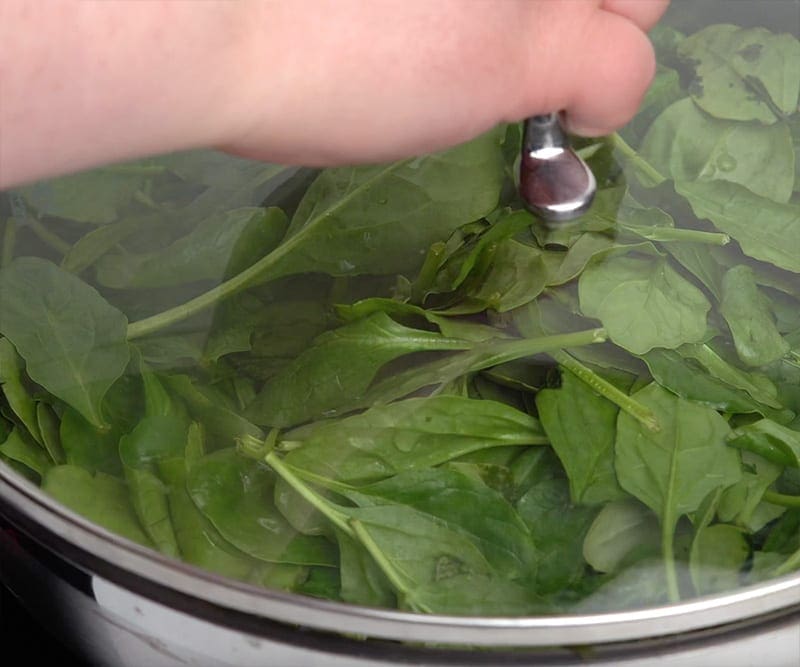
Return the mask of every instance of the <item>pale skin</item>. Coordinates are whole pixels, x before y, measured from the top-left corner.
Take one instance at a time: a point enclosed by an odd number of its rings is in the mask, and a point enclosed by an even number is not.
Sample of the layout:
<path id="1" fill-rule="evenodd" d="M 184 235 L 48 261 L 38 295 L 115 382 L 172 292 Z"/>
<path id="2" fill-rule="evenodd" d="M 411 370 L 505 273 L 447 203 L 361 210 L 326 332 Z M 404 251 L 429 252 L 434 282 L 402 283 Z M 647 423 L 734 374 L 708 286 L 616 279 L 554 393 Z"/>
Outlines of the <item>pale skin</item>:
<path id="1" fill-rule="evenodd" d="M 669 0 L 129 0 L 1 0 L 0 5 L 0 187 L 10 187 L 41 178 L 148 155 L 202 147 L 212 147 L 272 162 L 320 166 L 378 162 L 429 152 L 465 141 L 501 122 L 512 122 L 534 114 L 563 110 L 571 131 L 588 136 L 605 135 L 632 118 L 654 73 L 654 57 L 646 33 L 662 15 Z"/>

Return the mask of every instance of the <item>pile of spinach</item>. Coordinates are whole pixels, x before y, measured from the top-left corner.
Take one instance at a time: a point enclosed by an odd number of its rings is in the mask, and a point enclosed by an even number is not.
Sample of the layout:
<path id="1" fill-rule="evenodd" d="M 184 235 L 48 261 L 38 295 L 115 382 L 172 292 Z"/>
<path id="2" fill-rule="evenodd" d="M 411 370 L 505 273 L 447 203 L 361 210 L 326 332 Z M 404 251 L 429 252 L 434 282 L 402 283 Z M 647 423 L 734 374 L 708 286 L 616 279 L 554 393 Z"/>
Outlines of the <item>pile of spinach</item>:
<path id="1" fill-rule="evenodd" d="M 352 603 L 434 613 L 508 615 L 595 611 L 653 605 L 735 588 L 800 569 L 800 43 L 795 36 L 714 24 L 688 37 L 664 27 L 653 34 L 661 65 L 639 115 L 621 134 L 581 144 L 601 186 L 592 210 L 573 224 L 548 229 L 523 210 L 514 183 L 521 128 L 506 126 L 446 152 L 386 165 L 299 172 L 205 152 L 166 156 L 44 182 L 3 195 L 0 264 L 0 459 L 63 503 L 116 533 L 197 566 L 254 584 Z"/>

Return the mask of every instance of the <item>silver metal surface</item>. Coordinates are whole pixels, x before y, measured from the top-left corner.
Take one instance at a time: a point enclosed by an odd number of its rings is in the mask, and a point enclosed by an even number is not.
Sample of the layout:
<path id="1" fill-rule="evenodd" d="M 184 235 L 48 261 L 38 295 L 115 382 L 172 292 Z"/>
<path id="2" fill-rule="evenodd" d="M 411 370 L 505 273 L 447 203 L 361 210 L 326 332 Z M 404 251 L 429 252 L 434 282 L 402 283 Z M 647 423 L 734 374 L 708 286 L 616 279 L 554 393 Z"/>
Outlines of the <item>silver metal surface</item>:
<path id="1" fill-rule="evenodd" d="M 575 219 L 588 210 L 594 198 L 596 190 L 596 180 L 590 168 L 572 148 L 557 114 L 534 116 L 525 120 L 520 172 L 520 193 L 528 209 L 546 222 L 563 222 Z"/>
<path id="2" fill-rule="evenodd" d="M 601 645 L 611 643 L 670 637 L 736 623 L 757 623 L 760 618 L 776 614 L 800 613 L 800 575 L 795 574 L 727 594 L 648 609 L 598 614 L 511 618 L 422 615 L 389 610 L 359 607 L 258 588 L 229 580 L 165 557 L 112 534 L 63 507 L 0 462 L 0 512 L 23 530 L 33 529 L 36 539 L 48 543 L 68 560 L 118 586 L 140 590 L 144 585 L 176 592 L 198 601 L 198 618 L 208 604 L 221 609 L 335 633 L 358 633 L 363 636 L 413 642 L 432 642 L 438 645 L 513 646 L 537 647 Z"/>

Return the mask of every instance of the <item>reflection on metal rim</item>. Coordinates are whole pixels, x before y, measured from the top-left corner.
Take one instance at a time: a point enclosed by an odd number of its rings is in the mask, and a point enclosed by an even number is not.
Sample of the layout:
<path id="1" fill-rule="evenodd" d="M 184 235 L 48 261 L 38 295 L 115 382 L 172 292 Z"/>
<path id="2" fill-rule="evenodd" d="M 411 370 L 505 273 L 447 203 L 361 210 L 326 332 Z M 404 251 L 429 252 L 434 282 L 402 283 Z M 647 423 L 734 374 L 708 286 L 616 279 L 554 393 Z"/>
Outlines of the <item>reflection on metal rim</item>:
<path id="1" fill-rule="evenodd" d="M 48 546 L 47 539 L 69 543 L 77 555 L 72 557 L 76 564 L 91 571 L 102 568 L 100 574 L 117 583 L 133 575 L 158 587 L 165 588 L 216 606 L 281 622 L 332 632 L 351 633 L 354 628 L 367 637 L 442 644 L 539 647 L 550 646 L 579 646 L 664 637 L 745 621 L 778 612 L 788 613 L 800 609 L 800 575 L 795 574 L 729 593 L 662 607 L 599 614 L 508 618 L 423 615 L 353 606 L 259 588 L 224 578 L 167 558 L 106 531 L 60 505 L 0 461 L 0 513 L 9 512 L 22 518 L 24 523 L 45 532 L 39 538 Z"/>

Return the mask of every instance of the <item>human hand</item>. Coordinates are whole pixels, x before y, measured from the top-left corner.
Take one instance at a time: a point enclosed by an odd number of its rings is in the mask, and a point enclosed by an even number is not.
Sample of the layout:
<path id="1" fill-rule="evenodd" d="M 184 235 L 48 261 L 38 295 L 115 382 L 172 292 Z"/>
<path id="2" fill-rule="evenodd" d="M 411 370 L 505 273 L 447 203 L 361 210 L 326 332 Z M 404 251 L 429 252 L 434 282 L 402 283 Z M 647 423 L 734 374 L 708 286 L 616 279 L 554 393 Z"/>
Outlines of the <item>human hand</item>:
<path id="1" fill-rule="evenodd" d="M 246 98 L 230 127 L 237 129 L 221 146 L 239 154 L 280 162 L 320 165 L 383 161 L 426 152 L 464 141 L 501 122 L 516 121 L 531 115 L 564 109 L 569 130 L 582 135 L 603 135 L 620 127 L 634 115 L 655 70 L 654 56 L 646 33 L 664 13 L 669 0 L 375 0 L 312 0 L 299 7 L 293 2 L 263 3 L 252 6 L 252 25 L 267 25 L 268 39 L 254 30 L 254 41 L 242 50 L 246 63 L 239 83 Z"/>
<path id="2" fill-rule="evenodd" d="M 271 162 L 315 166 L 383 161 L 425 153 L 465 141 L 499 123 L 564 109 L 569 129 L 578 134 L 599 135 L 620 127 L 634 114 L 654 71 L 653 52 L 645 33 L 659 19 L 669 0 L 304 0 L 205 1 L 69 0 L 5 0 L 0 28 L 0 90 L 0 188 L 111 162 L 193 148 L 214 147 Z"/>

